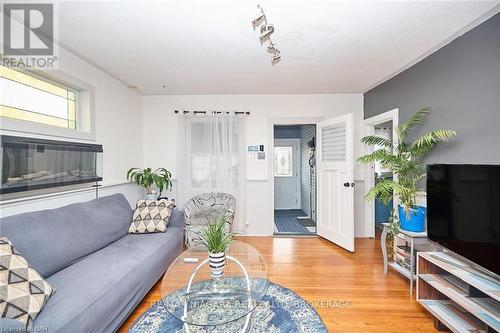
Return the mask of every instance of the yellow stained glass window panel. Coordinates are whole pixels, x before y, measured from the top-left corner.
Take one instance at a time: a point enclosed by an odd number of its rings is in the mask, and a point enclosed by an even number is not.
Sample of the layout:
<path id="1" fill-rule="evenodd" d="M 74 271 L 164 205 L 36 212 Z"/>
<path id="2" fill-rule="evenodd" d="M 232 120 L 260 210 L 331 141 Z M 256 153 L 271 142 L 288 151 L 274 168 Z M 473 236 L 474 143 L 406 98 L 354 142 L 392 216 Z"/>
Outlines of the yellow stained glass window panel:
<path id="1" fill-rule="evenodd" d="M 68 100 L 68 120 L 72 121 L 76 121 L 76 102 L 71 100 Z"/>
<path id="2" fill-rule="evenodd" d="M 32 87 L 66 98 L 68 90 L 51 83 L 26 74 L 6 67 L 0 66 L 0 76 Z"/>
<path id="3" fill-rule="evenodd" d="M 76 129 L 77 115 L 77 92 L 59 85 L 50 82 L 24 72 L 17 71 L 0 65 L 0 87 L 5 94 L 0 95 L 0 117 L 15 119 L 34 122 L 60 127 Z"/>
<path id="4" fill-rule="evenodd" d="M 67 93 L 67 97 L 69 100 L 76 101 L 76 96 L 75 92 L 68 90 Z"/>
<path id="5" fill-rule="evenodd" d="M 31 112 L 2 105 L 0 105 L 0 117 L 2 117 L 20 120 L 35 122 L 50 125 L 52 126 L 68 128 L 69 127 L 68 120 L 61 118 L 54 117 L 42 114 Z"/>

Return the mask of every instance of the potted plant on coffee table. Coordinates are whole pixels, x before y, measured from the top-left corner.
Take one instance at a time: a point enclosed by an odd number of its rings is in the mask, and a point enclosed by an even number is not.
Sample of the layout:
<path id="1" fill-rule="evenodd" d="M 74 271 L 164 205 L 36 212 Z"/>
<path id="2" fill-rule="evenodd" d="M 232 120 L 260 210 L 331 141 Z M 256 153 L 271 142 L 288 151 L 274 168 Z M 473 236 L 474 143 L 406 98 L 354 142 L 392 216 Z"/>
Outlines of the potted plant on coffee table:
<path id="1" fill-rule="evenodd" d="M 234 240 L 237 234 L 226 230 L 228 226 L 225 213 L 222 216 L 212 221 L 207 225 L 200 227 L 197 233 L 198 238 L 195 242 L 205 247 L 208 251 L 209 264 L 211 271 L 212 277 L 219 277 L 223 276 L 226 262 L 226 251 Z"/>
<path id="2" fill-rule="evenodd" d="M 163 168 L 159 168 L 153 171 L 152 168 L 146 168 L 142 169 L 138 168 L 131 168 L 127 173 L 127 180 L 133 181 L 138 185 L 143 186 L 146 192 L 146 200 L 156 200 L 161 194 L 163 190 L 168 190 L 172 187 L 171 174 L 167 169 Z M 155 185 L 159 192 L 158 194 L 153 185 Z"/>
<path id="3" fill-rule="evenodd" d="M 379 197 L 387 205 L 394 196 L 399 200 L 398 213 L 401 228 L 409 231 L 420 232 L 425 231 L 425 207 L 417 206 L 417 196 L 426 192 L 421 188 L 421 180 L 426 176 L 425 166 L 421 159 L 440 142 L 446 142 L 456 135 L 455 130 L 443 129 L 433 130 L 412 142 L 408 142 L 408 133 L 415 127 L 423 123 L 430 111 L 428 107 L 419 110 L 408 120 L 397 127 L 396 132 L 398 143 L 394 145 L 391 140 L 376 135 L 363 137 L 360 142 L 368 145 L 382 147 L 369 154 L 358 158 L 358 162 L 367 163 L 379 162 L 383 167 L 392 171 L 394 179 L 383 179 L 368 191 L 365 197 L 368 201 Z"/>

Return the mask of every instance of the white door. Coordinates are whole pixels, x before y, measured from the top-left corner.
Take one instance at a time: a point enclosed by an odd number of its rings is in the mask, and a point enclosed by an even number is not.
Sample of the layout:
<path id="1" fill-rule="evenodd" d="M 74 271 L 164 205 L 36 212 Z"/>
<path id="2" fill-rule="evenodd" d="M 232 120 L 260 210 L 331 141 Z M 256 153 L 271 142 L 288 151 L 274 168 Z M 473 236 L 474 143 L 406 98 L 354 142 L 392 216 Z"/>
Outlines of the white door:
<path id="1" fill-rule="evenodd" d="M 318 198 L 317 219 L 317 234 L 354 253 L 354 192 L 353 169 L 354 164 L 353 157 L 353 114 L 345 115 L 323 121 L 317 124 L 317 143 Z"/>
<path id="2" fill-rule="evenodd" d="M 274 207 L 276 210 L 289 209 L 300 209 L 301 205 L 300 198 L 300 139 L 275 139 L 274 156 Z"/>

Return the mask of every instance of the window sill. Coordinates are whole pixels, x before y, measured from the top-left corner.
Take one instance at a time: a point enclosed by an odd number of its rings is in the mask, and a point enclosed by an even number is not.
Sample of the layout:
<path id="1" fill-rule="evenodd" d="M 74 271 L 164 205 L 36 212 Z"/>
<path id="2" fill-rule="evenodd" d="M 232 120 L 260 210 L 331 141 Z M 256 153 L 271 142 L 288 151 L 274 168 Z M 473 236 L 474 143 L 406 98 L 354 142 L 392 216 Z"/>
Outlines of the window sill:
<path id="1" fill-rule="evenodd" d="M 24 136 L 28 135 L 32 136 L 55 137 L 77 140 L 91 141 L 95 141 L 95 133 L 80 131 L 68 128 L 58 127 L 43 124 L 20 120 L 5 118 L 0 118 L 0 130 L 10 132 L 5 134 L 19 135 Z"/>

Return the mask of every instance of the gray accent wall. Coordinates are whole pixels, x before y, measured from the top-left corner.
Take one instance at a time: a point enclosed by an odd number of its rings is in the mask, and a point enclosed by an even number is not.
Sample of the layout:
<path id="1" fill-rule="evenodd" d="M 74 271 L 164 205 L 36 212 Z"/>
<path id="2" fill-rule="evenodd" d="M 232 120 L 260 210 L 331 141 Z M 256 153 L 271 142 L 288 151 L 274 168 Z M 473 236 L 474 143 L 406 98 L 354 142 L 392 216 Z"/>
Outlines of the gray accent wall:
<path id="1" fill-rule="evenodd" d="M 418 136 L 429 130 L 439 128 L 449 128 L 457 131 L 457 136 L 453 143 L 442 145 L 436 148 L 427 159 L 427 163 L 471 163 L 500 164 L 500 13 L 453 41 L 418 63 L 391 79 L 364 94 L 364 115 L 365 119 L 398 107 L 400 122 L 408 119 L 415 111 L 424 106 L 429 106 L 433 110 L 424 126 L 414 133 Z"/>
<path id="2" fill-rule="evenodd" d="M 300 125 L 301 139 L 301 207 L 303 211 L 315 221 L 316 221 L 316 168 L 311 169 L 309 166 L 309 149 L 307 145 L 315 135 L 316 129 L 316 125 Z M 311 215 L 311 200 L 313 209 Z"/>
<path id="3" fill-rule="evenodd" d="M 274 138 L 277 139 L 300 139 L 301 137 L 301 125 L 275 125 L 274 128 Z"/>

